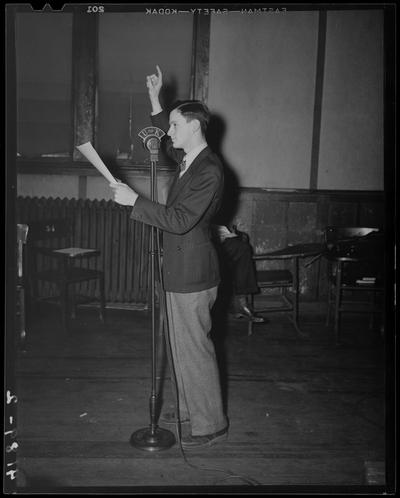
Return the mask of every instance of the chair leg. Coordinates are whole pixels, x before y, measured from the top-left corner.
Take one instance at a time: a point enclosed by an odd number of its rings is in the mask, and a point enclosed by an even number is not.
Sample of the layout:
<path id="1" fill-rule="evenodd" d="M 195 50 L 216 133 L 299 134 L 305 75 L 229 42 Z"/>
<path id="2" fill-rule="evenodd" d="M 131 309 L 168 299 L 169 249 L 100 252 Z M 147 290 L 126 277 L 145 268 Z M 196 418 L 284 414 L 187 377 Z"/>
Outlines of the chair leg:
<path id="1" fill-rule="evenodd" d="M 17 314 L 19 317 L 19 330 L 18 328 L 19 335 L 18 339 L 21 346 L 23 346 L 25 342 L 26 338 L 26 329 L 25 312 L 26 314 L 25 305 L 25 291 L 22 285 L 21 286 L 17 285 Z"/>
<path id="2" fill-rule="evenodd" d="M 294 294 L 293 307 L 293 318 L 294 324 L 296 329 L 299 330 L 298 321 L 299 315 L 298 311 L 299 307 L 299 284 L 298 286 L 299 278 L 299 262 L 298 258 L 294 258 L 294 264 L 293 287 Z"/>
<path id="3" fill-rule="evenodd" d="M 248 321 L 248 334 L 246 335 L 251 336 L 253 332 L 253 322 L 250 318 Z"/>
<path id="4" fill-rule="evenodd" d="M 105 292 L 104 275 L 100 277 L 99 284 L 100 290 L 99 288 L 100 294 L 100 302 L 99 313 L 100 319 L 104 324 L 106 320 L 105 307 Z"/>
<path id="5" fill-rule="evenodd" d="M 249 294 L 251 295 L 246 296 L 246 300 L 249 305 L 250 303 L 250 308 L 253 312 L 254 310 L 254 298 L 253 294 Z M 251 319 L 249 319 L 248 322 L 248 331 L 247 335 L 250 336 L 252 335 L 253 331 L 253 323 Z"/>
<path id="6" fill-rule="evenodd" d="M 332 300 L 333 292 L 333 285 L 331 281 L 332 269 L 332 265 L 329 261 L 328 264 L 328 270 L 327 275 L 328 273 L 327 288 L 328 286 L 327 293 L 327 312 L 325 326 L 328 327 L 330 323 L 331 319 L 332 310 L 332 306 L 333 298 Z"/>
<path id="7" fill-rule="evenodd" d="M 31 322 L 33 303 L 32 305 L 33 300 L 31 294 L 31 288 L 29 280 L 25 285 L 25 322 L 29 324 Z"/>
<path id="8" fill-rule="evenodd" d="M 328 283 L 328 288 L 327 307 L 327 312 L 325 326 L 328 327 L 330 323 L 331 311 L 331 303 L 332 287 L 329 281 Z"/>
<path id="9" fill-rule="evenodd" d="M 62 284 L 60 293 L 61 305 L 62 325 L 65 332 L 68 332 L 69 328 L 69 316 L 68 295 L 68 285 L 66 284 Z"/>
<path id="10" fill-rule="evenodd" d="M 76 307 L 75 288 L 73 284 L 72 285 L 70 289 L 70 293 L 71 313 L 71 317 L 72 319 L 76 319 Z"/>
<path id="11" fill-rule="evenodd" d="M 336 280 L 336 291 L 335 304 L 334 325 L 335 341 L 337 345 L 339 342 L 340 320 L 341 318 L 340 305 L 341 307 L 342 285 L 342 262 L 339 262 L 337 267 Z"/>
<path id="12" fill-rule="evenodd" d="M 27 316 L 32 317 L 36 315 L 38 308 L 37 306 L 38 302 L 38 298 L 39 294 L 38 289 L 38 285 L 37 281 L 33 279 L 29 279 L 28 282 L 27 296 L 26 309 Z"/>
<path id="13" fill-rule="evenodd" d="M 376 319 L 376 315 L 375 313 L 371 313 L 370 315 L 369 324 L 369 329 L 370 331 L 374 329 L 374 325 L 375 326 L 377 321 Z M 373 311 L 376 307 L 376 295 L 375 291 L 372 291 L 371 308 Z"/>
<path id="14" fill-rule="evenodd" d="M 247 298 L 250 303 L 251 309 L 252 310 L 254 311 L 254 296 L 255 295 L 251 294 Z"/>
<path id="15" fill-rule="evenodd" d="M 385 335 L 385 323 L 383 314 L 380 314 L 379 317 L 379 329 L 380 337 L 383 339 Z"/>

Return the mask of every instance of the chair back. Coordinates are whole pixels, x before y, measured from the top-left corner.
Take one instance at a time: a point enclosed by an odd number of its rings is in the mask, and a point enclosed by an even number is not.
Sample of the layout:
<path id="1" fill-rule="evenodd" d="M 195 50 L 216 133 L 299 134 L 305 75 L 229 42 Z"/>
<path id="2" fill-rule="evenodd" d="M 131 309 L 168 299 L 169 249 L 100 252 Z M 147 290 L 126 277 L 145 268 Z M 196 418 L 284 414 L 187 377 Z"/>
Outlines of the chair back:
<path id="1" fill-rule="evenodd" d="M 27 268 L 31 276 L 40 271 L 51 268 L 54 269 L 57 267 L 57 262 L 46 256 L 46 252 L 55 249 L 59 249 L 71 246 L 72 232 L 72 221 L 67 217 L 62 219 L 52 219 L 30 222 L 28 224 L 29 230 L 27 240 Z"/>
<path id="2" fill-rule="evenodd" d="M 64 219 L 52 219 L 40 221 L 30 222 L 29 225 L 29 239 L 33 241 L 39 241 L 46 240 L 67 238 L 71 236 L 72 223 L 70 219 L 66 218 Z"/>
<path id="3" fill-rule="evenodd" d="M 29 248 L 40 247 L 49 247 L 47 248 L 63 247 L 71 245 L 72 233 L 72 220 L 66 218 L 64 219 L 53 219 L 31 222 L 29 223 L 28 246 Z"/>

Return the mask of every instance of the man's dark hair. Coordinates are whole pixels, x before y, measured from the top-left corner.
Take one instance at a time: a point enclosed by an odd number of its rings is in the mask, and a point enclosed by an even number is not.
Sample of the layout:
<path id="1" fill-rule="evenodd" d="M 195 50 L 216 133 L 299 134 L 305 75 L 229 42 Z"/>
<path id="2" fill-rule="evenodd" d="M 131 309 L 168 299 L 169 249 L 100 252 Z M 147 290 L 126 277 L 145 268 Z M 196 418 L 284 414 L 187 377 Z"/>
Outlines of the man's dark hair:
<path id="1" fill-rule="evenodd" d="M 188 122 L 196 118 L 199 121 L 203 135 L 205 135 L 210 119 L 210 112 L 207 106 L 200 101 L 196 100 L 187 100 L 183 101 L 177 101 L 171 110 L 176 110 L 182 114 Z"/>

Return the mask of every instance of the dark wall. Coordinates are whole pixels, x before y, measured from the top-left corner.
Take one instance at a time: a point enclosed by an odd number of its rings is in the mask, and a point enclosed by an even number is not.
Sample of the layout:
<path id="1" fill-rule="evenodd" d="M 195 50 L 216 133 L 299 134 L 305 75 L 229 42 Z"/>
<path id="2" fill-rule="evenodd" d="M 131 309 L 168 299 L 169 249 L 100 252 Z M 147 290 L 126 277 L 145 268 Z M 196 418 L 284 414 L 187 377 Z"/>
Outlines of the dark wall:
<path id="1" fill-rule="evenodd" d="M 99 17 L 99 150 L 106 157 L 116 157 L 118 153 L 123 154 L 130 151 L 130 144 L 133 143 L 133 162 L 149 162 L 148 153 L 142 146 L 142 142 L 138 134 L 144 127 L 151 126 L 150 115 L 151 110 L 146 87 L 146 76 L 156 72 L 156 65 L 160 66 L 163 73 L 163 87 L 159 98 L 165 108 L 178 99 L 188 99 L 190 94 L 190 80 L 193 25 L 193 16 L 150 16 L 143 13 L 129 12 L 125 13 L 105 13 Z M 161 162 L 165 164 L 167 159 L 162 155 Z M 129 120 L 131 115 L 131 137 L 130 137 Z"/>
<path id="2" fill-rule="evenodd" d="M 18 153 L 26 157 L 38 156 L 43 153 L 68 155 L 71 144 L 72 116 L 71 98 L 72 56 L 72 14 L 40 13 L 19 13 L 16 18 L 16 61 L 18 116 Z"/>

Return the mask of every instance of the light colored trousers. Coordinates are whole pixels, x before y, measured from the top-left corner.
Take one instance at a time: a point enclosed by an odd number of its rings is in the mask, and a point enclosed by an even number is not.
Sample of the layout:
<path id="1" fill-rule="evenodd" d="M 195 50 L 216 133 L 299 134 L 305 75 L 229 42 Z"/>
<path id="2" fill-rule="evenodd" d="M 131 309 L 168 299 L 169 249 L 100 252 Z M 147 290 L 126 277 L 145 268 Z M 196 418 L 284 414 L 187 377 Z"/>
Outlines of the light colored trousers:
<path id="1" fill-rule="evenodd" d="M 166 302 L 171 348 L 179 398 L 179 411 L 181 419 L 190 418 L 192 435 L 203 435 L 215 433 L 226 427 L 227 423 L 223 410 L 219 374 L 214 345 L 210 337 L 212 323 L 210 313 L 217 296 L 217 286 L 203 291 L 191 293 L 178 293 L 166 292 Z"/>

